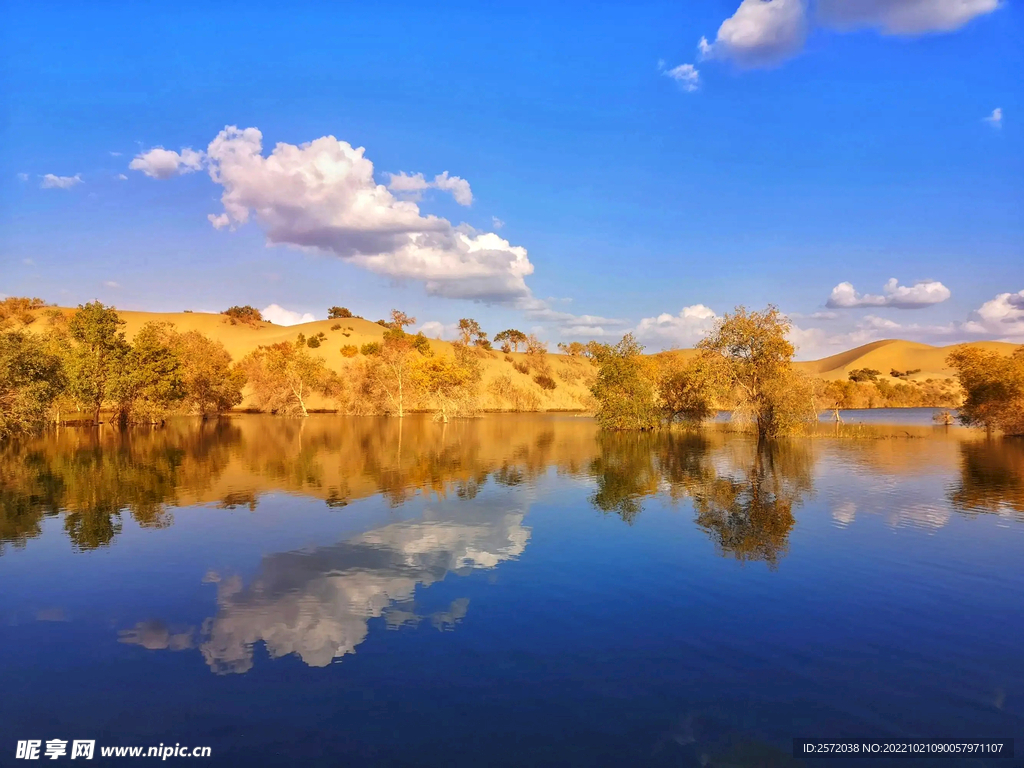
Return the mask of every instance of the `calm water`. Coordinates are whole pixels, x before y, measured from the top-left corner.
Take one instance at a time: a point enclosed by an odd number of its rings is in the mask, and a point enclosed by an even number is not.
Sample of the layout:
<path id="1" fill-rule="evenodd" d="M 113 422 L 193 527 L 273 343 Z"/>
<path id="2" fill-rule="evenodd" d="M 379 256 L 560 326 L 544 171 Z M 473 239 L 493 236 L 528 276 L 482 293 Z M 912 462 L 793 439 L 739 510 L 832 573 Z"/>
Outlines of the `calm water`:
<path id="1" fill-rule="evenodd" d="M 218 765 L 546 765 L 791 766 L 792 738 L 1017 738 L 1016 760 L 941 760 L 939 765 L 1021 765 L 1024 743 L 1024 443 L 917 423 L 904 428 L 858 427 L 858 440 L 829 437 L 786 441 L 762 449 L 736 433 L 603 436 L 583 417 L 497 416 L 443 426 L 415 417 L 399 421 L 315 416 L 305 421 L 251 416 L 130 433 L 69 431 L 21 446 L 0 446 L 0 765 L 12 764 L 17 739 L 95 739 L 99 745 L 211 745 L 214 758 L 179 762 Z"/>

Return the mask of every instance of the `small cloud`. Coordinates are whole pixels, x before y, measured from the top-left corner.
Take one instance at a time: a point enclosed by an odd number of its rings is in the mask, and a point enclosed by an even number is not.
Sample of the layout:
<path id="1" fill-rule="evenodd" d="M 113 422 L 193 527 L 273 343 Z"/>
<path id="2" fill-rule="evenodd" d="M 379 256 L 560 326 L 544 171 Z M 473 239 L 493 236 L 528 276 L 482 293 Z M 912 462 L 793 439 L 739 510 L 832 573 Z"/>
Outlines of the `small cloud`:
<path id="1" fill-rule="evenodd" d="M 204 153 L 190 148 L 183 148 L 180 153 L 160 147 L 156 147 L 139 154 L 130 162 L 129 169 L 143 172 L 147 176 L 158 179 L 166 179 L 177 175 L 190 173 L 201 169 L 205 158 Z"/>
<path id="2" fill-rule="evenodd" d="M 128 178 L 125 174 L 121 173 L 116 176 L 116 180 L 124 181 Z"/>
<path id="3" fill-rule="evenodd" d="M 688 63 L 679 65 L 671 69 L 666 69 L 662 66 L 659 66 L 659 70 L 666 76 L 672 79 L 686 92 L 694 92 L 700 89 L 700 76 L 699 71 L 693 65 Z"/>
<path id="4" fill-rule="evenodd" d="M 122 286 L 117 282 L 108 280 L 103 282 L 103 285 L 108 288 L 114 289 L 118 289 Z"/>
<path id="5" fill-rule="evenodd" d="M 495 216 L 492 216 L 492 225 L 495 230 L 501 229 L 505 226 L 506 222 Z"/>
<path id="6" fill-rule="evenodd" d="M 48 189 L 69 189 L 76 185 L 83 183 L 80 173 L 70 177 L 51 174 L 46 174 L 42 177 L 41 188 Z"/>
<path id="7" fill-rule="evenodd" d="M 713 329 L 719 318 L 713 310 L 702 304 L 684 307 L 677 316 L 666 312 L 655 317 L 643 318 L 633 331 L 639 339 L 645 341 L 659 341 L 664 344 L 692 346 Z"/>
<path id="8" fill-rule="evenodd" d="M 289 326 L 306 323 L 313 322 L 317 319 L 312 313 L 300 313 L 286 309 L 276 304 L 272 304 L 260 311 L 265 321 L 276 325 Z"/>
<path id="9" fill-rule="evenodd" d="M 230 219 L 226 213 L 219 214 L 208 214 L 207 218 L 210 221 L 214 228 L 219 230 L 229 226 L 230 224 Z"/>
<path id="10" fill-rule="evenodd" d="M 450 192 L 457 203 L 464 206 L 471 205 L 473 197 L 469 182 L 457 176 L 450 176 L 446 171 L 435 176 L 433 181 L 428 182 L 422 173 L 410 174 L 403 172 L 396 174 L 389 174 L 388 189 L 409 199 L 418 200 L 425 189 L 432 188 Z"/>
<path id="11" fill-rule="evenodd" d="M 29 258 L 22 259 L 22 263 L 27 266 L 34 266 L 35 263 L 33 259 Z"/>
<path id="12" fill-rule="evenodd" d="M 896 278 L 892 278 L 883 286 L 883 295 L 859 294 L 851 283 L 843 282 L 834 287 L 825 306 L 835 309 L 842 309 L 872 307 L 893 307 L 901 309 L 917 309 L 940 303 L 950 299 L 951 291 L 939 281 L 920 281 L 909 287 L 899 285 Z"/>
<path id="13" fill-rule="evenodd" d="M 110 150 L 109 155 L 113 157 L 118 157 L 122 156 L 122 152 L 111 151 Z"/>
<path id="14" fill-rule="evenodd" d="M 1002 108 L 996 107 L 989 116 L 982 119 L 995 129 L 1001 128 L 1002 124 L 1003 114 Z"/>
<path id="15" fill-rule="evenodd" d="M 23 173 L 17 173 L 17 177 L 20 181 L 25 182 L 29 180 L 29 174 L 21 172 Z"/>

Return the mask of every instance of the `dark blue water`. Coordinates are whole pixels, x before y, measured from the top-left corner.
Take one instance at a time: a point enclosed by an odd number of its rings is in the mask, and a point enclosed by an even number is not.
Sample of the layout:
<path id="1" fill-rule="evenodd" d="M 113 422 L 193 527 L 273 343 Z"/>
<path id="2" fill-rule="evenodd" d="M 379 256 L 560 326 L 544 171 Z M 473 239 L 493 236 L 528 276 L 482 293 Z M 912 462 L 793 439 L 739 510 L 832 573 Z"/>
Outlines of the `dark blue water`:
<path id="1" fill-rule="evenodd" d="M 1017 738 L 1015 760 L 941 760 L 939 765 L 1022 765 L 1024 734 L 1024 444 L 938 428 L 786 441 L 761 448 L 736 433 L 600 436 L 588 419 L 497 416 L 453 425 L 326 417 L 297 422 L 247 416 L 217 426 L 179 425 L 158 432 L 95 435 L 71 432 L 0 451 L 0 765 L 13 764 L 18 739 L 96 739 L 97 745 L 210 745 L 212 758 L 176 762 L 216 765 L 511 765 L 793 766 L 792 738 Z M 887 760 L 843 761 L 836 765 L 888 765 Z"/>

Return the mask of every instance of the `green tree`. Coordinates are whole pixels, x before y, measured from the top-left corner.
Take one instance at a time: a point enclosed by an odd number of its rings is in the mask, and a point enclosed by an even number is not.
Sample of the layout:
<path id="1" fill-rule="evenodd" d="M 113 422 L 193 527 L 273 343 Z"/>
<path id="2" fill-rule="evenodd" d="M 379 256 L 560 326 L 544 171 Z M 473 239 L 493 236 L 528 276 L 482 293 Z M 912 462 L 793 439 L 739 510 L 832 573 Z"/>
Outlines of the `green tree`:
<path id="1" fill-rule="evenodd" d="M 0 439 L 18 435 L 26 435 L 38 430 L 44 425 L 50 408 L 63 389 L 65 382 L 61 359 L 47 349 L 43 339 L 36 335 L 22 332 L 2 332 L 0 336 Z"/>
<path id="2" fill-rule="evenodd" d="M 167 329 L 159 323 L 146 323 L 135 336 L 128 351 L 122 358 L 116 374 L 111 381 L 110 393 L 119 423 L 123 427 L 132 422 L 160 419 L 182 402 L 186 397 L 181 360 L 167 340 Z"/>
<path id="3" fill-rule="evenodd" d="M 75 400 L 92 410 L 94 423 L 98 424 L 100 411 L 108 396 L 111 383 L 117 377 L 124 358 L 129 349 L 122 327 L 124 323 L 113 309 L 97 301 L 79 306 L 67 325 L 69 334 L 76 344 L 67 361 L 67 369 L 69 389 Z"/>
<path id="4" fill-rule="evenodd" d="M 596 418 L 602 429 L 615 430 L 649 430 L 657 428 L 660 423 L 660 414 L 656 399 L 656 373 L 652 362 L 642 356 L 643 348 L 632 334 L 627 334 L 619 343 L 609 348 L 600 361 L 596 381 L 590 390 L 598 402 Z"/>
<path id="5" fill-rule="evenodd" d="M 495 334 L 494 341 L 502 344 L 502 349 L 506 352 L 512 351 L 519 352 L 519 345 L 525 345 L 527 341 L 527 335 L 521 331 L 514 329 L 508 329 Z"/>
<path id="6" fill-rule="evenodd" d="M 345 319 L 352 318 L 353 314 L 348 308 L 335 306 L 329 308 L 328 313 L 328 319 Z"/>
<path id="7" fill-rule="evenodd" d="M 790 327 L 789 320 L 772 305 L 762 312 L 749 312 L 741 305 L 731 314 L 726 314 L 718 323 L 714 331 L 697 345 L 700 350 L 717 356 L 724 362 L 727 381 L 739 394 L 739 413 L 749 415 L 755 425 L 759 439 L 775 437 L 790 431 L 800 422 L 808 420 L 814 413 L 805 382 L 794 373 L 791 364 L 794 348 L 787 338 Z"/>

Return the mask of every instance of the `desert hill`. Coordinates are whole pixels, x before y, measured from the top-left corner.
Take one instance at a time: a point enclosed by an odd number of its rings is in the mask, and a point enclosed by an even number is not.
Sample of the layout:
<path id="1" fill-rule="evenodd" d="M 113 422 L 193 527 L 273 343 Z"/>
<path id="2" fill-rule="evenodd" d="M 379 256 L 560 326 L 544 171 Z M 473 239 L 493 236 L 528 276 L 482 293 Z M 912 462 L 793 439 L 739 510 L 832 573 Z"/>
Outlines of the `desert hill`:
<path id="1" fill-rule="evenodd" d="M 358 318 L 318 321 L 290 326 L 281 326 L 266 322 L 252 324 L 234 323 L 224 315 L 193 312 L 159 313 L 119 311 L 119 315 L 126 322 L 125 331 L 130 340 L 147 322 L 169 323 L 182 332 L 196 330 L 223 343 L 234 360 L 238 360 L 259 346 L 294 340 L 301 334 L 308 338 L 322 333 L 326 336 L 320 347 L 308 350 L 343 375 L 353 360 L 341 355 L 341 347 L 349 345 L 360 347 L 367 342 L 381 342 L 385 329 L 377 323 Z M 549 353 L 540 364 L 524 353 L 483 352 L 479 353 L 483 377 L 481 405 L 486 410 L 588 410 L 593 406 L 589 390 L 594 370 L 584 359 Z M 824 359 L 794 363 L 798 369 L 826 380 L 845 379 L 852 369 L 873 368 L 887 376 L 892 368 L 901 371 L 919 371 L 908 378 L 919 380 L 951 378 L 952 372 L 944 360 L 957 345 L 939 347 L 902 340 L 886 340 L 871 343 Z M 1009 355 L 1017 347 L 1009 342 L 979 341 L 968 346 Z M 534 380 L 538 373 L 547 373 L 556 383 L 556 389 L 544 389 Z M 451 353 L 451 343 L 434 339 L 429 342 L 436 353 Z M 39 320 L 28 327 L 34 330 L 45 330 L 44 309 L 36 313 Z M 310 407 L 330 409 L 333 404 L 313 399 Z M 666 354 L 693 356 L 694 350 L 677 350 Z M 74 308 L 60 308 L 69 315 Z"/>

